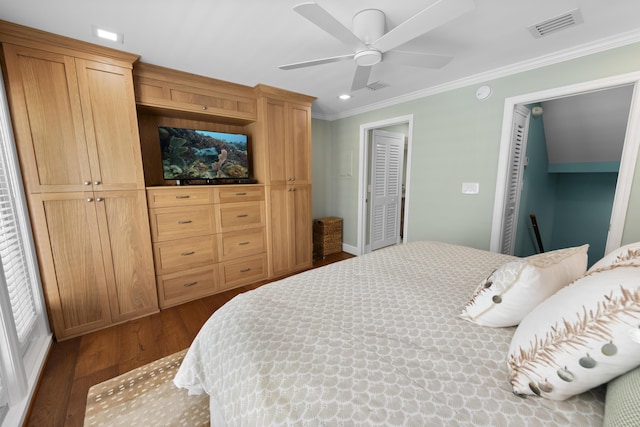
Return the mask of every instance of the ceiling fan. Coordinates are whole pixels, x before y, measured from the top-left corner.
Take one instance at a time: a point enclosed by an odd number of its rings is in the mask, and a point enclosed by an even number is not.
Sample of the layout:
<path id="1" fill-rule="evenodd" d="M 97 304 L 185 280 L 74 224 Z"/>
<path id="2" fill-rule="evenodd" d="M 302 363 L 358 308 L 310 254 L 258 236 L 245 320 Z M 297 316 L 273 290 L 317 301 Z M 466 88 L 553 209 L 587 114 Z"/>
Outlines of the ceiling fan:
<path id="1" fill-rule="evenodd" d="M 356 91 L 367 86 L 372 67 L 381 62 L 427 68 L 441 68 L 453 58 L 448 56 L 414 52 L 399 51 L 393 49 L 458 17 L 474 9 L 474 0 L 437 0 L 429 6 L 385 34 L 385 13 L 377 9 L 366 9 L 359 12 L 353 17 L 353 31 L 347 28 L 318 4 L 314 2 L 301 3 L 292 8 L 299 14 L 354 50 L 352 54 L 343 55 L 294 63 L 280 66 L 279 69 L 288 70 L 347 60 L 354 60 L 357 66 L 352 84 L 351 90 Z"/>

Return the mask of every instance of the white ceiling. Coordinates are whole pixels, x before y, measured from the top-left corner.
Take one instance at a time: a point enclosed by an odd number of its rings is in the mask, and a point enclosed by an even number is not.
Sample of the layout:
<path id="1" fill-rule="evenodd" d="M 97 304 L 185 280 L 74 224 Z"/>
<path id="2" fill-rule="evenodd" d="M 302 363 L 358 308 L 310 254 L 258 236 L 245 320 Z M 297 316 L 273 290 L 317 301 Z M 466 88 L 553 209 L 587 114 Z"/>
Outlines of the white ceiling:
<path id="1" fill-rule="evenodd" d="M 353 53 L 350 49 L 293 11 L 298 0 L 0 0 L 0 19 L 138 54 L 141 61 L 251 86 L 262 83 L 318 97 L 313 107 L 314 116 L 333 119 L 458 84 L 472 84 L 494 76 L 490 71 L 497 70 L 504 74 L 569 57 L 640 40 L 640 1 L 636 0 L 475 0 L 476 6 L 473 11 L 403 45 L 401 49 L 455 56 L 454 60 L 438 71 L 382 63 L 374 67 L 370 81 L 376 81 L 389 86 L 375 91 L 364 89 L 353 93 L 349 101 L 341 101 L 336 96 L 350 90 L 355 64 L 349 61 L 287 71 L 278 69 L 279 65 L 319 58 Z M 388 31 L 430 5 L 434 0 L 316 0 L 321 6 L 346 26 L 351 27 L 352 16 L 361 9 L 376 8 L 386 13 Z M 576 9 L 581 11 L 583 23 L 538 39 L 534 38 L 526 28 L 531 25 Z M 113 44 L 94 38 L 91 32 L 92 24 L 124 33 L 124 44 Z"/>
<path id="2" fill-rule="evenodd" d="M 548 152 L 549 163 L 554 164 L 608 162 L 620 162 L 625 139 L 631 101 L 633 93 L 633 84 L 625 86 L 561 98 L 542 102 L 543 112 L 543 123 Z"/>

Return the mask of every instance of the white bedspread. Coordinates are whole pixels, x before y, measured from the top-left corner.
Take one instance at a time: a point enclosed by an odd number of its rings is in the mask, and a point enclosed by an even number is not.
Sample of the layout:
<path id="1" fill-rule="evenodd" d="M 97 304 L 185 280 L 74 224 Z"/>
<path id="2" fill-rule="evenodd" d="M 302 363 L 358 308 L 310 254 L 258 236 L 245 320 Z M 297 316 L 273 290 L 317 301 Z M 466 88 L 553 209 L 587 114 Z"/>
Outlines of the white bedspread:
<path id="1" fill-rule="evenodd" d="M 479 282 L 510 257 L 479 250 L 436 242 L 415 242 L 395 246 L 297 275 L 237 296 L 212 315 L 194 341 L 174 381 L 177 386 L 187 388 L 193 393 L 208 393 L 213 403 L 213 416 L 224 418 L 220 425 L 253 427 L 286 425 L 308 426 L 601 426 L 604 394 L 601 389 L 561 402 L 536 397 L 524 399 L 513 395 L 507 379 L 506 358 L 513 329 L 481 327 L 459 319 L 458 314 Z"/>

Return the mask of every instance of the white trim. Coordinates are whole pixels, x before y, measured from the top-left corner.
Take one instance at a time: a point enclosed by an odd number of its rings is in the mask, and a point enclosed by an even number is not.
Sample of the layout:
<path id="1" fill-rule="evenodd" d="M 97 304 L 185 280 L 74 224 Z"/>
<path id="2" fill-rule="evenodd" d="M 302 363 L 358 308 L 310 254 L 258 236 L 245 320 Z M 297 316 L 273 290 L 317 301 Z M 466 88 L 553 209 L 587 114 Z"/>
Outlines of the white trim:
<path id="1" fill-rule="evenodd" d="M 359 255 L 357 247 L 343 243 L 342 246 L 342 250 L 353 255 Z"/>
<path id="2" fill-rule="evenodd" d="M 431 87 L 350 110 L 334 114 L 312 114 L 313 118 L 331 121 L 345 118 L 364 113 L 437 94 L 467 86 L 476 84 L 544 67 L 632 44 L 640 41 L 640 30 L 634 30 L 622 34 L 566 49 L 550 54 L 527 60 L 455 80 Z"/>
<path id="3" fill-rule="evenodd" d="M 21 349 L 16 332 L 4 273 L 0 271 L 0 373 L 7 388 L 9 404 L 8 411 L 1 425 L 22 425 L 25 419 L 41 373 L 46 361 L 46 357 L 52 342 L 52 335 L 49 330 L 39 274 L 25 195 L 20 179 L 20 169 L 15 144 L 8 143 L 5 157 L 7 174 L 15 178 L 10 180 L 13 196 L 13 202 L 16 206 L 16 214 L 22 240 L 24 253 L 32 282 L 33 298 L 38 317 L 29 341 L 25 349 Z M 3 141 L 14 141 L 8 104 L 3 80 L 0 77 L 0 129 Z"/>
<path id="4" fill-rule="evenodd" d="M 605 250 L 606 253 L 620 246 L 621 242 L 638 152 L 640 133 L 638 122 L 640 121 L 640 96 L 638 92 L 638 82 L 640 82 L 640 72 L 635 72 L 581 83 L 517 96 L 505 99 L 496 184 L 490 246 L 490 250 L 496 252 L 500 251 L 500 237 L 502 226 L 502 217 L 505 200 L 505 188 L 508 171 L 508 162 L 514 107 L 519 104 L 526 104 L 615 87 L 623 85 L 636 84 L 632 100 L 616 189 L 612 212 L 610 229 Z"/>
<path id="5" fill-rule="evenodd" d="M 638 80 L 635 84 L 634 90 L 630 107 L 629 116 L 616 188 L 612 210 L 610 227 L 605 249 L 605 255 L 621 246 L 628 206 L 638 153 L 640 142 L 640 89 Z"/>
<path id="6" fill-rule="evenodd" d="M 366 210 L 366 187 L 368 172 L 368 156 L 369 134 L 370 130 L 402 124 L 408 124 L 407 145 L 406 181 L 405 190 L 405 207 L 404 220 L 403 241 L 409 241 L 408 224 L 408 207 L 410 203 L 410 182 L 412 158 L 413 126 L 414 115 L 408 115 L 382 120 L 375 122 L 360 124 L 359 141 L 359 170 L 358 201 L 357 236 L 357 240 L 356 255 L 361 255 L 367 252 L 365 238 L 366 234 L 364 217 Z"/>

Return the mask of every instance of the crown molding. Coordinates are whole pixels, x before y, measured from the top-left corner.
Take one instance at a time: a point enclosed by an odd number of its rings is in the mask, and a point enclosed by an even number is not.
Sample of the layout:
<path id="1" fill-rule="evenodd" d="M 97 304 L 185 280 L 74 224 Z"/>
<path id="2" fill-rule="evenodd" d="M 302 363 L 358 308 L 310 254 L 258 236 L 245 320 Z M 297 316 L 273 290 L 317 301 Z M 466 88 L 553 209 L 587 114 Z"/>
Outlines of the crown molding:
<path id="1" fill-rule="evenodd" d="M 449 82 L 371 104 L 361 107 L 335 114 L 312 114 L 313 118 L 329 121 L 341 119 L 365 113 L 406 102 L 438 94 L 463 87 L 533 70 L 609 50 L 640 42 L 640 30 L 634 30 L 625 33 L 584 44 L 528 60 L 512 64 Z"/>

